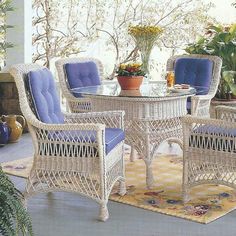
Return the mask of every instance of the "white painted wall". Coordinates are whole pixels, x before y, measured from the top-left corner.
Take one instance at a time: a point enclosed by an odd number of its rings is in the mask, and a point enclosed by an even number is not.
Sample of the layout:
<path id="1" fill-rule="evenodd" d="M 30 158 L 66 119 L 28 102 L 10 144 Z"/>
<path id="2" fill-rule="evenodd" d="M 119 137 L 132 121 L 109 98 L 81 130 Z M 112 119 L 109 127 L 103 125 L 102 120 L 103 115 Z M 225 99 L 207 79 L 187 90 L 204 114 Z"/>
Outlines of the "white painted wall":
<path id="1" fill-rule="evenodd" d="M 15 10 L 7 13 L 7 24 L 14 26 L 14 28 L 7 30 L 6 38 L 7 42 L 10 42 L 14 44 L 14 48 L 7 49 L 6 62 L 6 68 L 13 64 L 20 63 L 28 63 L 32 62 L 32 5 L 31 0 L 12 0 L 12 5 Z"/>

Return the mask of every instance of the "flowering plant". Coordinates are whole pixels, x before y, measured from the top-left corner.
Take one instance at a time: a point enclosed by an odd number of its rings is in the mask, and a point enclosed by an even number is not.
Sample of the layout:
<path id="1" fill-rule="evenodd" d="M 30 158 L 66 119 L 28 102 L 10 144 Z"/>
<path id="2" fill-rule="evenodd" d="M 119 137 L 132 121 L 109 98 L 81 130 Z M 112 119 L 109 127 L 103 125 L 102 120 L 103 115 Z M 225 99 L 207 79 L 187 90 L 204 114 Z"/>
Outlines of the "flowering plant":
<path id="1" fill-rule="evenodd" d="M 162 28 L 158 26 L 142 25 L 137 25 L 135 26 L 129 26 L 128 31 L 128 32 L 133 38 L 141 54 L 142 61 L 143 65 L 142 66 L 144 71 L 148 74 L 148 64 L 151 51 L 158 37 L 163 31 L 163 29 Z"/>
<path id="2" fill-rule="evenodd" d="M 129 34 L 133 36 L 136 42 L 142 43 L 140 42 L 143 40 L 150 40 L 154 42 L 163 30 L 161 27 L 157 26 L 139 25 L 135 25 L 137 26 L 129 26 L 128 30 Z"/>
<path id="3" fill-rule="evenodd" d="M 142 64 L 140 63 L 130 63 L 126 64 L 120 64 L 116 72 L 118 76 L 144 76 L 145 74 L 145 73 L 142 68 Z"/>

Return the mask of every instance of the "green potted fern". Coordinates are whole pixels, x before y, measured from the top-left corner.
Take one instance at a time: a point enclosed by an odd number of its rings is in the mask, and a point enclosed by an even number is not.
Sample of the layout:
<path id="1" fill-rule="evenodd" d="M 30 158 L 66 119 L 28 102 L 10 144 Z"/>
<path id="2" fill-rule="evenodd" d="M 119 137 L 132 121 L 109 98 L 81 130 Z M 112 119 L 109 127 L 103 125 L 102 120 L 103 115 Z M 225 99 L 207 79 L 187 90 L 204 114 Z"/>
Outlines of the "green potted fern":
<path id="1" fill-rule="evenodd" d="M 33 234 L 32 225 L 30 217 L 24 206 L 23 201 L 24 199 L 22 193 L 15 188 L 13 184 L 10 180 L 2 170 L 0 165 L 0 235 L 5 236 L 16 236 L 20 235 L 27 236 L 32 236 Z"/>

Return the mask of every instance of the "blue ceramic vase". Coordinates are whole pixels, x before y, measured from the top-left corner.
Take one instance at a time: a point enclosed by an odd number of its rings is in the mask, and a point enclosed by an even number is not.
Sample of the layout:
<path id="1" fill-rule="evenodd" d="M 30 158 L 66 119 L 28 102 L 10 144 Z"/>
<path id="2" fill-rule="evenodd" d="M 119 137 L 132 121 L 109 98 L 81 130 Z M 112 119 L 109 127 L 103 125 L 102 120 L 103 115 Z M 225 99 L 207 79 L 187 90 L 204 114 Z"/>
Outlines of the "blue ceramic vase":
<path id="1" fill-rule="evenodd" d="M 8 126 L 6 122 L 1 122 L 0 120 L 0 147 L 5 145 L 8 141 L 9 137 L 9 130 Z"/>

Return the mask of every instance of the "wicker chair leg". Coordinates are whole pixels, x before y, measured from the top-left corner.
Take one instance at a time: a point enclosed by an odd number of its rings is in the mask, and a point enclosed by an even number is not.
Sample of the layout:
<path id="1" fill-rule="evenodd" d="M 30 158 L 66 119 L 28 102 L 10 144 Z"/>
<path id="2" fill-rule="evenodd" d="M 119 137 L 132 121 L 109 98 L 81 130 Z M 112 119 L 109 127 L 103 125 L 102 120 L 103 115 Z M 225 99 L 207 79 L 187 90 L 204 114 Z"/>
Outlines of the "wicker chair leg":
<path id="1" fill-rule="evenodd" d="M 27 210 L 27 202 L 28 202 L 27 198 L 24 197 L 22 200 L 22 203 L 25 209 Z"/>
<path id="2" fill-rule="evenodd" d="M 101 203 L 100 209 L 99 220 L 104 222 L 109 218 L 109 214 L 107 206 L 107 202 L 105 203 Z"/>
<path id="3" fill-rule="evenodd" d="M 120 180 L 119 185 L 119 194 L 120 196 L 124 196 L 126 193 L 126 188 L 125 181 L 124 180 Z"/>
<path id="4" fill-rule="evenodd" d="M 130 162 L 134 162 L 135 159 L 137 155 L 137 152 L 134 148 L 132 144 L 131 149 L 130 158 Z"/>
<path id="5" fill-rule="evenodd" d="M 182 187 L 182 194 L 183 204 L 187 203 L 190 200 L 189 195 L 188 179 L 188 162 L 185 157 L 184 155 L 183 160 L 184 160 L 183 167 L 183 172 Z"/>
<path id="6" fill-rule="evenodd" d="M 26 210 L 27 210 L 27 204 L 29 195 L 28 194 L 25 190 L 23 193 L 23 196 L 22 203 Z"/>
<path id="7" fill-rule="evenodd" d="M 170 140 L 168 140 L 168 143 L 169 147 L 172 147 L 172 143 L 174 143 Z"/>
<path id="8" fill-rule="evenodd" d="M 183 187 L 183 193 L 182 191 L 183 200 L 183 204 L 185 204 L 189 202 L 190 201 L 189 190 L 185 187 Z"/>
<path id="9" fill-rule="evenodd" d="M 151 189 L 154 183 L 154 179 L 152 169 L 151 164 L 145 163 L 146 165 L 146 184 L 148 189 Z"/>

